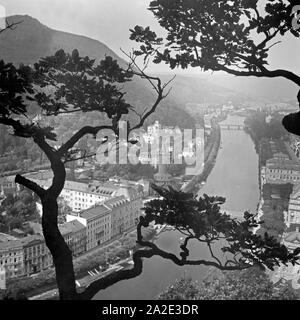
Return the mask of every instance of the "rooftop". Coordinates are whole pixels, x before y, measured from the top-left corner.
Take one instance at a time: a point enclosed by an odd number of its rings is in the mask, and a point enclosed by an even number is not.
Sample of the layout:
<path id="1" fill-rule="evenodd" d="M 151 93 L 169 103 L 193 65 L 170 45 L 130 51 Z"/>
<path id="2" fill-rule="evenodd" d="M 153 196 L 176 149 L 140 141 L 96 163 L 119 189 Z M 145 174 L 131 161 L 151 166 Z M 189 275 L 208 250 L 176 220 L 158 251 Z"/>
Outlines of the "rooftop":
<path id="1" fill-rule="evenodd" d="M 81 229 L 85 229 L 85 226 L 83 224 L 76 220 L 72 220 L 74 221 L 67 222 L 61 225 L 59 225 L 59 229 L 62 235 L 65 235 L 73 232 L 77 232 L 83 230 Z"/>
<path id="2" fill-rule="evenodd" d="M 0 243 L 3 242 L 11 241 L 16 240 L 18 239 L 10 235 L 2 233 L 0 233 Z"/>
<path id="3" fill-rule="evenodd" d="M 53 174 L 51 170 L 43 170 L 45 171 L 41 171 L 25 174 L 25 175 L 27 178 L 37 180 L 46 180 L 51 179 L 53 178 Z"/>
<path id="4" fill-rule="evenodd" d="M 112 210 L 112 209 L 120 206 L 126 203 L 127 201 L 125 197 L 126 196 L 119 196 L 105 201 L 103 204 L 105 206 L 106 206 Z"/>
<path id="5" fill-rule="evenodd" d="M 22 249 L 23 245 L 21 240 L 8 240 L 10 241 L 0 242 L 0 251 L 15 250 Z"/>
<path id="6" fill-rule="evenodd" d="M 89 183 L 80 182 L 76 181 L 66 181 L 65 184 L 65 189 L 71 190 L 84 193 L 88 193 L 102 195 L 106 195 L 110 196 L 120 187 L 114 183 L 107 182 L 105 183 L 101 183 L 98 181 L 94 180 Z"/>
<path id="7" fill-rule="evenodd" d="M 26 236 L 27 237 L 21 239 L 21 241 L 23 245 L 23 246 L 27 246 L 32 245 L 36 243 L 39 243 L 44 242 L 44 237 L 40 235 L 30 235 Z"/>
<path id="8" fill-rule="evenodd" d="M 91 220 L 95 218 L 99 218 L 99 217 L 107 215 L 111 210 L 106 207 L 102 204 L 101 205 L 95 206 L 88 209 L 79 213 L 79 216 L 87 220 Z"/>
<path id="9" fill-rule="evenodd" d="M 20 236 L 25 235 L 24 231 L 23 231 L 19 229 L 16 228 L 11 231 L 14 233 L 20 235 Z"/>
<path id="10" fill-rule="evenodd" d="M 283 160 L 275 158 L 273 158 L 266 161 L 266 167 L 269 169 L 274 169 L 291 170 L 295 170 L 300 171 L 300 163 L 292 160 L 287 160 L 285 159 Z"/>

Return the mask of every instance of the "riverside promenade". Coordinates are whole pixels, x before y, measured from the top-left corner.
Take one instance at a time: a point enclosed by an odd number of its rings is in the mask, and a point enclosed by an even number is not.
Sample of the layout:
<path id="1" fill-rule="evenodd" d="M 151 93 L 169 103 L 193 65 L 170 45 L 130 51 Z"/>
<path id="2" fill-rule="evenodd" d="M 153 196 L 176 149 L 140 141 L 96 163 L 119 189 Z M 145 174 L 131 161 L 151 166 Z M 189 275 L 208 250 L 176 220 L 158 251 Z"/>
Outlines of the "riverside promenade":
<path id="1" fill-rule="evenodd" d="M 201 187 L 201 183 L 206 180 L 214 166 L 217 155 L 219 150 L 221 138 L 221 130 L 219 124 L 215 122 L 212 129 L 212 134 L 208 144 L 205 146 L 204 151 L 205 155 L 204 156 L 204 164 L 198 168 L 198 174 L 193 177 L 187 184 L 183 186 L 182 191 L 186 192 L 190 192 L 197 193 Z"/>

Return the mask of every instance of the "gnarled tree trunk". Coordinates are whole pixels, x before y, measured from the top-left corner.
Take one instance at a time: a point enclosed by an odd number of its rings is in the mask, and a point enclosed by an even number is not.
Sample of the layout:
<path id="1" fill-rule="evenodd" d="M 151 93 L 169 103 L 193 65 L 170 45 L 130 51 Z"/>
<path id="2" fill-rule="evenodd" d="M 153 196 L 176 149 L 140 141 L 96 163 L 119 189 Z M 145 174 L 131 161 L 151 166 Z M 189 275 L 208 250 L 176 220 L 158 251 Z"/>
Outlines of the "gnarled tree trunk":
<path id="1" fill-rule="evenodd" d="M 56 273 L 56 278 L 59 291 L 60 300 L 72 300 L 80 298 L 77 294 L 76 289 L 75 277 L 72 258 L 72 253 L 61 234 L 58 228 L 57 220 L 58 212 L 58 208 L 57 199 L 48 195 L 42 200 L 43 210 L 42 222 L 43 232 L 46 244 L 50 251 L 52 255 Z"/>

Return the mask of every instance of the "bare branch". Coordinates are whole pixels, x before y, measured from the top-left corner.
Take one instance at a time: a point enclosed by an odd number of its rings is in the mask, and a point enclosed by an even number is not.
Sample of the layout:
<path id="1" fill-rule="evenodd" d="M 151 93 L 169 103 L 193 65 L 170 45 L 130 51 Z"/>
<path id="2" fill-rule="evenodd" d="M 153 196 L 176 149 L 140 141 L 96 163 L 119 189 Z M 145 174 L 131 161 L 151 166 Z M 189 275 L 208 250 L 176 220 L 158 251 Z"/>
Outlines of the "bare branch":
<path id="1" fill-rule="evenodd" d="M 18 174 L 15 179 L 15 183 L 22 185 L 34 192 L 41 198 L 45 195 L 46 190 L 41 187 L 37 184 L 30 180 Z"/>
<path id="2" fill-rule="evenodd" d="M 85 151 L 83 156 L 76 158 L 71 158 L 73 157 L 68 158 L 63 161 L 65 163 L 76 161 L 82 160 L 94 157 L 95 156 L 97 155 L 95 154 L 93 154 L 87 155 L 87 152 Z"/>
<path id="3" fill-rule="evenodd" d="M 215 71 L 224 71 L 237 76 L 245 76 L 266 77 L 272 78 L 279 77 L 283 77 L 292 81 L 299 86 L 300 86 L 300 76 L 297 75 L 292 72 L 286 70 L 280 69 L 270 71 L 266 69 L 262 71 L 241 71 L 230 69 L 226 67 L 221 65 L 218 65 L 213 67 Z"/>
<path id="4" fill-rule="evenodd" d="M 97 126 L 95 127 L 87 126 L 82 128 L 76 133 L 65 143 L 59 148 L 57 152 L 60 157 L 61 155 L 61 157 L 67 153 L 71 148 L 73 148 L 76 143 L 84 136 L 88 134 L 95 135 L 97 135 L 99 131 L 106 129 L 112 130 L 115 131 L 115 128 L 112 126 L 105 125 L 101 126 Z"/>

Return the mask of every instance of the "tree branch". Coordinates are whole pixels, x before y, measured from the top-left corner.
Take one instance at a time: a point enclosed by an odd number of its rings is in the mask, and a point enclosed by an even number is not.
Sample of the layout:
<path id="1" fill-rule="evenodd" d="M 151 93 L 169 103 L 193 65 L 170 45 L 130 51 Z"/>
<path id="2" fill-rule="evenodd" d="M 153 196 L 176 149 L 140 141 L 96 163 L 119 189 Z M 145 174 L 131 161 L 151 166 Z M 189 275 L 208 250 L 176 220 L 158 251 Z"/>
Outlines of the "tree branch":
<path id="1" fill-rule="evenodd" d="M 217 66 L 213 68 L 217 71 L 224 71 L 231 74 L 238 76 L 246 76 L 265 77 L 272 78 L 279 77 L 283 77 L 293 82 L 297 85 L 300 86 L 300 76 L 297 75 L 292 72 L 286 70 L 280 69 L 275 70 L 271 71 L 264 69 L 264 71 L 257 72 L 253 71 L 241 71 L 230 69 L 226 67 L 221 65 L 217 65 Z"/>
<path id="2" fill-rule="evenodd" d="M 122 270 L 113 273 L 92 283 L 92 284 L 87 287 L 83 293 L 79 294 L 80 299 L 89 300 L 93 298 L 98 292 L 107 288 L 119 282 L 124 280 L 128 280 L 134 278 L 138 276 L 142 273 L 143 267 L 143 258 L 151 258 L 155 256 L 158 256 L 171 261 L 179 266 L 192 265 L 198 265 L 212 266 L 224 271 L 238 270 L 242 270 L 250 267 L 250 265 L 233 265 L 235 266 L 224 265 L 224 266 L 212 261 L 202 260 L 190 260 L 180 259 L 173 254 L 164 251 L 160 249 L 154 244 L 150 242 L 142 242 L 146 247 L 150 247 L 150 250 L 139 250 L 134 253 L 133 256 L 134 267 L 128 270 Z"/>
<path id="3" fill-rule="evenodd" d="M 143 258 L 149 258 L 153 257 L 154 253 L 152 250 L 137 250 L 133 255 L 134 267 L 128 270 L 121 270 L 117 272 L 114 272 L 111 274 L 94 282 L 87 287 L 83 293 L 79 294 L 80 299 L 85 300 L 89 300 L 93 298 L 100 290 L 103 290 L 120 281 L 127 280 L 134 278 L 138 276 L 142 273 L 143 267 Z"/>
<path id="4" fill-rule="evenodd" d="M 57 152 L 60 157 L 61 157 L 67 153 L 70 149 L 74 147 L 74 146 L 81 138 L 87 134 L 97 135 L 99 131 L 106 129 L 109 129 L 115 131 L 115 128 L 112 126 L 105 125 L 101 126 L 94 127 L 88 126 L 86 126 L 82 128 L 75 134 L 65 143 L 59 148 Z"/>
<path id="5" fill-rule="evenodd" d="M 46 191 L 46 190 L 41 187 L 37 184 L 30 180 L 18 174 L 15 179 L 15 183 L 17 183 L 24 186 L 34 192 L 41 198 L 45 195 Z"/>

